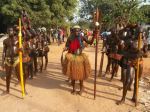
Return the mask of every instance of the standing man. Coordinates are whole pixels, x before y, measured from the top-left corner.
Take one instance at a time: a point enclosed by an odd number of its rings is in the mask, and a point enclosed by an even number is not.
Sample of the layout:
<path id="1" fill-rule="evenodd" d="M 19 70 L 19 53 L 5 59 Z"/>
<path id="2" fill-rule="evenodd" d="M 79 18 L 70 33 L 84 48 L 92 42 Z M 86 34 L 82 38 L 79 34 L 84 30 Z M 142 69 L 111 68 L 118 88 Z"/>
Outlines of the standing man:
<path id="1" fill-rule="evenodd" d="M 67 52 L 66 57 L 62 65 L 63 69 L 63 73 L 68 76 L 71 80 L 72 85 L 73 89 L 71 93 L 74 94 L 75 94 L 76 90 L 75 89 L 75 82 L 78 81 L 80 82 L 80 89 L 79 93 L 81 96 L 83 89 L 83 81 L 88 78 L 91 73 L 91 67 L 87 56 L 85 55 L 87 54 L 82 53 L 83 47 L 84 49 L 83 42 L 84 41 L 89 44 L 92 44 L 93 40 L 93 38 L 91 42 L 86 39 L 88 38 L 84 37 L 81 37 L 80 34 L 80 27 L 78 26 L 74 26 L 73 29 L 73 31 L 68 39 L 66 43 L 66 48 L 65 46 L 64 51 L 68 51 L 68 54 Z"/>
<path id="2" fill-rule="evenodd" d="M 2 62 L 2 66 L 3 70 L 5 67 L 6 75 L 6 92 L 4 92 L 4 94 L 8 94 L 9 92 L 10 84 L 11 76 L 13 68 L 15 68 L 17 73 L 16 73 L 18 80 L 20 80 L 19 63 L 19 58 L 18 54 L 19 55 L 18 53 L 20 49 L 19 48 L 18 40 L 16 40 L 14 35 L 14 31 L 12 27 L 10 27 L 10 29 L 9 27 L 7 31 L 8 33 L 8 38 L 6 38 L 3 42 L 3 47 Z M 25 82 L 25 79 L 24 80 Z"/>

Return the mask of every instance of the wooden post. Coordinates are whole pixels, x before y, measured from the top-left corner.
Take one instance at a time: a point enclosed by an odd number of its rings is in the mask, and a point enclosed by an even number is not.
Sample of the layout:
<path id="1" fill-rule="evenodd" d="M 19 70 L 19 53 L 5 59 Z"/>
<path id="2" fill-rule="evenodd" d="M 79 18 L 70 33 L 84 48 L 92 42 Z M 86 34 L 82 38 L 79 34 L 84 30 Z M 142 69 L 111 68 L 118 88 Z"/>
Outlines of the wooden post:
<path id="1" fill-rule="evenodd" d="M 94 99 L 96 99 L 96 87 L 97 73 L 97 61 L 98 47 L 98 34 L 99 36 L 98 30 L 98 26 L 100 25 L 95 25 L 95 34 L 96 42 L 95 55 L 95 70 L 94 83 Z M 99 11 L 97 7 L 96 12 L 94 15 L 95 16 L 94 19 L 94 24 L 96 24 L 96 22 L 99 22 Z"/>
<path id="2" fill-rule="evenodd" d="M 99 71 L 99 75 L 101 78 L 102 74 L 103 66 L 104 56 L 105 52 L 103 51 L 102 50 L 101 55 L 100 66 Z M 104 45 L 104 40 L 103 43 Z"/>
<path id="3" fill-rule="evenodd" d="M 139 79 L 139 70 L 140 58 L 138 58 L 137 61 L 137 68 L 136 81 L 136 97 L 135 106 L 137 106 L 138 100 L 138 93 Z M 142 32 L 140 32 L 138 39 L 138 50 L 142 49 L 141 48 L 141 42 L 142 36 Z"/>

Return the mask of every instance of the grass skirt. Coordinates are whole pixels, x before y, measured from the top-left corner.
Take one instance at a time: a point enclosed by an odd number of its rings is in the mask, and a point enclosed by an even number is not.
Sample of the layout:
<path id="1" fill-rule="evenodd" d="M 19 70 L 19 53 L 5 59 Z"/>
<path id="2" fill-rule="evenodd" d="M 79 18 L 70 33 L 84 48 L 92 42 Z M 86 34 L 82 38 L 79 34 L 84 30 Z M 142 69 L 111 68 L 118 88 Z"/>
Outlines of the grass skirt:
<path id="1" fill-rule="evenodd" d="M 62 62 L 62 68 L 63 74 L 69 77 L 70 79 L 75 80 L 84 80 L 88 78 L 90 76 L 91 72 L 91 67 L 87 56 L 83 53 L 79 55 L 75 55 L 70 53 L 67 53 L 64 60 Z"/>

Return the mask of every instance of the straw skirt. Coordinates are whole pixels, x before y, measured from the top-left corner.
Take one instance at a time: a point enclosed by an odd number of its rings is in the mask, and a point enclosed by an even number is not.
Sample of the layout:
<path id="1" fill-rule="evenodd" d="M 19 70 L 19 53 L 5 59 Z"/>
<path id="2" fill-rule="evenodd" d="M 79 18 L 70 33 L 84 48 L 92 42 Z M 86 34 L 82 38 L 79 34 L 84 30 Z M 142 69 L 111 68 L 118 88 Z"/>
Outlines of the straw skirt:
<path id="1" fill-rule="evenodd" d="M 63 74 L 69 77 L 70 79 L 75 80 L 84 80 L 86 79 L 90 76 L 91 72 L 91 67 L 87 56 L 83 53 L 79 55 L 76 55 L 69 53 L 68 52 L 65 56 L 65 58 L 62 63 L 62 68 Z"/>

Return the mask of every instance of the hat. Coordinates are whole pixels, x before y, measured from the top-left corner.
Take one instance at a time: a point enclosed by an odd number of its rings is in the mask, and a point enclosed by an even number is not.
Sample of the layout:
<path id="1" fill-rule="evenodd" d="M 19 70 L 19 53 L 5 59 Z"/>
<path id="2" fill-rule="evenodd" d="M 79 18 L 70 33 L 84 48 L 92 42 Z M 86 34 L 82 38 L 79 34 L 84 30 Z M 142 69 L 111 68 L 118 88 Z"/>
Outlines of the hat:
<path id="1" fill-rule="evenodd" d="M 72 28 L 75 29 L 80 29 L 80 26 L 78 25 L 76 25 Z"/>
<path id="2" fill-rule="evenodd" d="M 41 30 L 46 32 L 46 28 L 44 27 L 42 27 Z"/>

